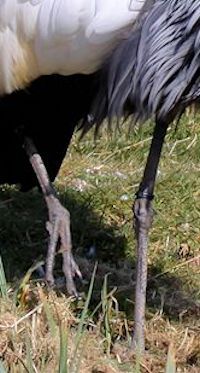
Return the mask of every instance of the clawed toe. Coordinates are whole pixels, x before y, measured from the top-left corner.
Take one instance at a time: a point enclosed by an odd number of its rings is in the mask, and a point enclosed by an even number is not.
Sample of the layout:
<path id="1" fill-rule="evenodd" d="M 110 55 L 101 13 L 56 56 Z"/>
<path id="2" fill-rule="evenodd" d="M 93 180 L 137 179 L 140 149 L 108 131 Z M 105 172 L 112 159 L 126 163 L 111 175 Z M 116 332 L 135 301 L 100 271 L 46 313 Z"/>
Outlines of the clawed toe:
<path id="1" fill-rule="evenodd" d="M 50 237 L 49 242 L 46 263 L 46 280 L 50 286 L 54 285 L 54 278 L 53 273 L 54 263 L 56 252 L 57 247 L 59 246 L 59 250 L 62 254 L 63 260 L 63 272 L 65 276 L 67 290 L 69 294 L 78 297 L 78 295 L 74 281 L 74 279 L 76 276 L 81 279 L 82 277 L 80 270 L 73 257 L 71 250 L 72 246 L 71 242 L 70 221 L 70 215 L 68 211 L 62 206 L 60 202 L 56 196 L 51 195 L 46 198 L 49 211 L 49 221 L 47 224 L 47 228 Z"/>

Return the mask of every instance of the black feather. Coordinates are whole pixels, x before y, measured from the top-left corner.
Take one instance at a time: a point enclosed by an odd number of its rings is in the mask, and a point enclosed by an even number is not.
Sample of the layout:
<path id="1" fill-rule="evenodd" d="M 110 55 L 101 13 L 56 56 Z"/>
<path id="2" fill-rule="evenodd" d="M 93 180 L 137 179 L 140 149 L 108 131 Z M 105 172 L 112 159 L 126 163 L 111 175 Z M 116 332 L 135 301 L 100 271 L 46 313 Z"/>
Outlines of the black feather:
<path id="1" fill-rule="evenodd" d="M 24 136 L 30 136 L 43 159 L 51 180 L 53 181 L 58 172 L 72 136 L 75 129 L 81 119 L 85 118 L 88 112 L 94 92 L 95 82 L 95 75 L 86 76 L 82 75 L 76 75 L 68 77 L 64 77 L 55 75 L 40 78 L 34 82 L 25 90 L 19 91 L 3 97 L 0 100 L 1 131 L 0 142 L 0 183 L 19 184 L 23 190 L 27 190 L 38 184 L 37 180 L 23 147 Z"/>

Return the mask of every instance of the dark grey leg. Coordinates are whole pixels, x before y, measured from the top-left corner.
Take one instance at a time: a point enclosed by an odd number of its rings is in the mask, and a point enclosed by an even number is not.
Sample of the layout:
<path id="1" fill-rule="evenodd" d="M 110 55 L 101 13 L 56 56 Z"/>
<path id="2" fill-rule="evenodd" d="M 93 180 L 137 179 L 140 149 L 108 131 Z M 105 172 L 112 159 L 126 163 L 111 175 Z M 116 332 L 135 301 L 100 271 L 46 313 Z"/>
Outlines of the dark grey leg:
<path id="1" fill-rule="evenodd" d="M 157 122 L 154 131 L 152 142 L 145 169 L 141 184 L 140 183 L 139 189 L 136 195 L 136 199 L 133 207 L 134 215 L 136 239 L 137 239 L 137 254 L 136 277 L 135 306 L 134 320 L 135 324 L 134 333 L 131 347 L 142 353 L 145 348 L 144 326 L 145 320 L 146 288 L 147 286 L 147 260 L 148 238 L 149 230 L 151 227 L 153 219 L 153 213 L 152 204 L 154 188 L 157 170 L 163 144 L 167 129 L 167 124 Z"/>
<path id="2" fill-rule="evenodd" d="M 61 204 L 57 196 L 54 188 L 50 180 L 44 164 L 31 139 L 26 137 L 24 147 L 37 178 L 45 199 L 47 205 L 49 216 L 49 220 L 47 223 L 47 228 L 50 237 L 46 261 L 46 280 L 50 285 L 54 285 L 54 279 L 53 272 L 56 249 L 59 242 L 63 258 L 63 271 L 65 275 L 68 293 L 77 296 L 76 288 L 73 279 L 75 275 L 81 276 L 80 270 L 74 260 L 71 252 L 72 246 L 71 242 L 70 223 L 70 214 Z"/>

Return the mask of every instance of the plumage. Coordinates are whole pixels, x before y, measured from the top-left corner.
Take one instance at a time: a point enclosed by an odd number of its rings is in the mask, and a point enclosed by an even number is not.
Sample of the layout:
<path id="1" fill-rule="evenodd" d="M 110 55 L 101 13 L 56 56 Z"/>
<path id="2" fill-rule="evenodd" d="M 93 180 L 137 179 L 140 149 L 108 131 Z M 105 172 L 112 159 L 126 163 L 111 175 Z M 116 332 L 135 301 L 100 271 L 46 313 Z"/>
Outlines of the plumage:
<path id="1" fill-rule="evenodd" d="M 102 62 L 107 54 L 126 34 L 143 6 L 144 1 L 138 0 L 113 0 L 108 2 L 104 0 L 47 0 L 0 0 L 0 101 L 1 125 L 2 131 L 0 153 L 1 171 L 0 182 L 20 183 L 24 189 L 35 184 L 35 179 L 21 145 L 18 126 L 23 136 L 32 136 L 47 165 L 51 180 L 55 178 L 67 148 L 68 142 L 62 135 L 69 132 L 71 137 L 71 128 L 75 128 L 81 118 L 85 117 L 91 100 L 90 91 L 95 85 L 96 77 L 92 74 Z M 68 76 L 70 78 L 49 77 L 45 79 L 41 76 L 60 74 Z M 53 128 L 54 121 L 60 124 L 55 135 Z M 88 97 L 81 94 L 88 84 Z M 87 73 L 90 77 L 73 76 L 80 73 Z M 79 105 L 75 110 L 76 101 Z M 48 133 L 48 143 L 45 139 Z M 68 106 L 64 106 L 64 100 Z M 54 142 L 50 148 L 50 142 Z"/>
<path id="2" fill-rule="evenodd" d="M 106 57 L 108 53 L 119 41 L 125 37 L 143 6 L 145 0 L 64 0 L 39 0 L 35 1 L 27 0 L 0 0 L 0 7 L 0 94 L 9 93 L 17 89 L 22 88 L 35 79 L 42 75 L 56 74 L 68 75 L 82 73 L 86 74 L 93 73 L 99 67 Z"/>
<path id="3" fill-rule="evenodd" d="M 97 95 L 100 103 L 107 90 L 107 106 L 99 106 L 94 109 L 96 121 L 107 114 L 111 117 L 123 115 L 134 115 L 137 119 L 145 120 L 151 117 L 155 118 L 160 121 L 165 122 L 169 116 L 171 118 L 182 112 L 184 108 L 199 96 L 200 80 L 200 65 L 199 61 L 200 51 L 200 4 L 198 0 L 186 0 L 188 1 L 172 0 L 167 1 L 157 0 L 151 10 L 140 19 L 140 24 L 126 40 L 121 42 L 119 46 L 111 55 L 102 72 L 103 88 Z"/>
<path id="4" fill-rule="evenodd" d="M 108 53 L 126 35 L 143 6 L 144 0 L 113 0 L 108 2 L 104 0 L 46 0 L 0 0 L 0 107 L 2 135 L 0 139 L 0 182 L 15 183 L 21 184 L 23 190 L 35 185 L 36 179 L 22 148 L 23 137 L 28 136 L 32 137 L 46 164 L 51 180 L 54 180 L 66 151 L 72 131 L 89 110 L 89 105 L 92 100 L 92 92 L 97 85 L 98 80 L 93 72 L 102 64 Z M 70 78 L 59 78 L 58 74 L 65 75 Z M 58 123 L 55 134 L 54 127 L 54 122 Z M 83 93 L 87 88 L 87 98 Z M 78 73 L 87 73 L 84 77 Z M 21 132 L 21 141 L 18 133 Z M 48 134 L 48 143 L 45 139 Z M 49 76 L 45 78 L 41 76 Z"/>

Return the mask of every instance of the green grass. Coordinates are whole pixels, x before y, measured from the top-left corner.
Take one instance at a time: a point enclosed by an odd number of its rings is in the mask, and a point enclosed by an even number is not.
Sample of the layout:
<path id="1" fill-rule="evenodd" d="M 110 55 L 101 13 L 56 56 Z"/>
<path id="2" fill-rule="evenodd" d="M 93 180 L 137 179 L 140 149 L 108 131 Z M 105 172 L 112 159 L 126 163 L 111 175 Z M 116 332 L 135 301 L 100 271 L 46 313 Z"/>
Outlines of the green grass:
<path id="1" fill-rule="evenodd" d="M 91 132 L 79 143 L 77 134 L 74 139 L 55 183 L 63 203 L 71 213 L 73 248 L 83 274 L 84 282 L 79 288 L 86 300 L 95 260 L 99 262 L 90 303 L 86 301 L 72 302 L 59 292 L 48 295 L 38 283 L 37 277 L 22 282 L 22 278 L 32 265 L 45 258 L 47 239 L 45 228 L 46 211 L 40 194 L 36 190 L 23 195 L 15 187 L 2 186 L 0 193 L 0 240 L 1 254 L 5 271 L 0 289 L 2 297 L 0 304 L 0 327 L 18 321 L 31 310 L 41 304 L 42 309 L 19 323 L 19 328 L 15 329 L 3 328 L 3 340 L 8 344 L 7 353 L 4 344 L 0 341 L 0 358 L 5 367 L 10 367 L 11 372 L 23 371 L 23 363 L 31 369 L 41 371 L 65 370 L 74 364 L 80 372 L 100 372 L 98 366 L 103 366 L 105 372 L 133 372 L 135 364 L 134 358 L 127 361 L 124 351 L 128 343 L 133 322 L 135 258 L 135 243 L 132 226 L 132 206 L 135 193 L 139 185 L 150 145 L 153 127 L 148 124 L 139 129 L 128 131 L 128 126 L 123 126 L 120 133 L 109 134 L 105 129 L 95 143 Z M 179 372 L 200 372 L 200 261 L 199 257 L 200 227 L 200 115 L 195 118 L 184 117 L 175 132 L 173 125 L 168 132 L 159 168 L 154 201 L 155 215 L 150 237 L 149 254 L 149 268 L 146 317 L 147 321 L 146 344 L 148 351 L 140 372 L 164 372 L 168 354 L 168 371 L 174 371 L 174 355 Z M 58 279 L 62 276 L 60 259 L 58 255 L 55 273 Z M 85 257 L 90 247 L 95 247 L 95 256 L 92 260 Z M 76 361 L 71 361 L 78 337 L 80 340 L 76 353 Z M 16 306 L 15 293 L 18 288 L 18 306 Z M 65 330 L 60 330 L 60 325 L 67 325 Z M 173 340 L 173 349 L 168 348 Z M 63 349 L 63 344 L 67 344 L 67 350 Z M 37 330 L 37 321 L 41 328 Z M 31 355 L 25 351 L 31 349 Z"/>

